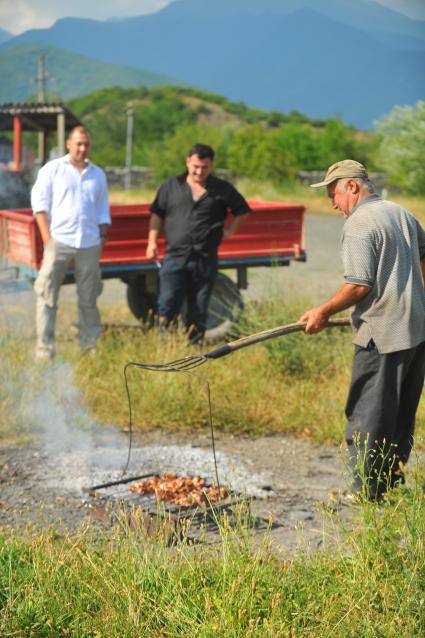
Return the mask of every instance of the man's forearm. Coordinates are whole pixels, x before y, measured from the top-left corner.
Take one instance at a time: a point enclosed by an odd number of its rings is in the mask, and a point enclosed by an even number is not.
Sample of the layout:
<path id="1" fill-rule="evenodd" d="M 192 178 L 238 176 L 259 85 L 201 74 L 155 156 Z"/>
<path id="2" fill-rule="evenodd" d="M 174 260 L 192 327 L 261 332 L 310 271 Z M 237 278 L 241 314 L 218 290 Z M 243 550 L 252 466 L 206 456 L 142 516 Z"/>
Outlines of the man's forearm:
<path id="1" fill-rule="evenodd" d="M 38 211 L 35 216 L 36 222 L 38 226 L 43 243 L 45 247 L 49 241 L 51 236 L 50 231 L 48 217 L 48 213 L 44 211 Z"/>
<path id="2" fill-rule="evenodd" d="M 159 234 L 159 230 L 158 230 L 155 228 L 150 228 L 148 234 L 148 245 L 151 244 L 157 244 L 157 242 Z"/>
<path id="3" fill-rule="evenodd" d="M 235 233 L 244 220 L 246 219 L 249 214 L 249 213 L 239 216 L 235 216 L 232 221 L 226 229 L 225 228 L 223 235 L 225 239 Z"/>
<path id="4" fill-rule="evenodd" d="M 104 224 L 99 224 L 99 231 L 101 242 L 104 243 L 106 242 L 108 236 L 109 224 L 103 223 Z"/>
<path id="5" fill-rule="evenodd" d="M 158 250 L 157 246 L 158 238 L 163 223 L 161 218 L 155 214 L 152 214 L 150 221 L 148 236 L 148 242 L 146 251 L 146 255 L 148 259 L 156 259 L 158 255 Z"/>
<path id="6" fill-rule="evenodd" d="M 335 294 L 326 302 L 320 306 L 327 316 L 333 315 L 354 305 L 357 303 L 370 292 L 371 288 L 368 286 L 346 283 L 341 286 Z"/>
<path id="7" fill-rule="evenodd" d="M 370 292 L 371 288 L 368 286 L 345 283 L 339 289 L 329 300 L 318 306 L 309 310 L 300 317 L 299 322 L 306 322 L 306 326 L 305 331 L 309 333 L 318 332 L 324 328 L 330 316 L 348 308 L 356 304 Z"/>

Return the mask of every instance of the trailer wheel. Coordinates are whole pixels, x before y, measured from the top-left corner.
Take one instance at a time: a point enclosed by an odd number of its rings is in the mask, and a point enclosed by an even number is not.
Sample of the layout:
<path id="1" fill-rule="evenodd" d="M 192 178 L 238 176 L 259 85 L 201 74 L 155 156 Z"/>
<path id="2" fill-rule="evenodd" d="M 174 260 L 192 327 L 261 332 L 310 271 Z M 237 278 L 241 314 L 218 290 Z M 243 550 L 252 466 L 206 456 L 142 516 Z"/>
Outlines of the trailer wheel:
<path id="1" fill-rule="evenodd" d="M 208 311 L 207 324 L 207 328 L 205 336 L 207 340 L 219 340 L 229 333 L 233 325 L 237 320 L 243 308 L 243 303 L 240 292 L 236 284 L 227 276 L 219 272 L 211 295 Z M 140 282 L 136 281 L 127 285 L 127 301 L 130 310 L 138 320 L 149 321 L 154 318 L 157 310 L 157 297 L 155 293 L 150 292 L 146 292 Z M 182 310 L 182 315 L 185 316 L 186 308 L 184 303 Z"/>
<path id="2" fill-rule="evenodd" d="M 209 304 L 207 322 L 206 339 L 212 341 L 222 339 L 229 333 L 233 325 L 238 319 L 240 314 L 243 309 L 243 302 L 240 291 L 236 284 L 227 276 L 219 272 L 214 286 Z"/>
<path id="3" fill-rule="evenodd" d="M 127 288 L 127 301 L 129 309 L 136 318 L 145 322 L 148 321 L 153 320 L 157 310 L 157 295 L 154 293 L 146 292 L 137 280 L 133 283 L 128 283 Z"/>

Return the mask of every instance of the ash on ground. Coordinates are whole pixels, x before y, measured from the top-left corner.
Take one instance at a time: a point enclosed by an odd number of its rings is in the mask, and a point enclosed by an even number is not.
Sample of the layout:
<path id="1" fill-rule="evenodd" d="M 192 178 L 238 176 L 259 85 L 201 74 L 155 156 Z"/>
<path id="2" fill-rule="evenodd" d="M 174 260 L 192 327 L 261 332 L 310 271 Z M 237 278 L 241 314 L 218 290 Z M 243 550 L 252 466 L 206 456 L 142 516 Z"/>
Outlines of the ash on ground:
<path id="1" fill-rule="evenodd" d="M 238 437 L 221 433 L 216 438 L 218 472 L 220 482 L 250 500 L 251 514 L 263 522 L 262 530 L 268 527 L 267 520 L 272 524 L 269 532 L 271 541 L 277 550 L 292 554 L 295 550 L 309 551 L 326 546 L 329 537 L 323 526 L 323 504 L 327 503 L 332 492 L 343 491 L 345 487 L 343 458 L 340 450 L 334 447 L 316 445 L 304 440 L 284 436 Z M 44 529 L 47 525 L 74 530 L 83 524 L 104 525 L 108 518 L 92 516 L 97 506 L 84 488 L 120 479 L 127 458 L 128 446 L 128 435 L 111 428 L 92 427 L 83 429 L 85 443 L 90 442 L 90 446 L 73 445 L 71 438 L 61 449 L 49 450 L 40 446 L 0 449 L 0 479 L 2 490 L 0 501 L 0 526 L 4 528 L 21 528 L 30 523 Z M 157 431 L 135 436 L 128 476 L 172 472 L 194 476 L 201 475 L 210 483 L 215 483 L 215 470 L 210 438 L 202 433 L 180 436 L 169 433 Z"/>

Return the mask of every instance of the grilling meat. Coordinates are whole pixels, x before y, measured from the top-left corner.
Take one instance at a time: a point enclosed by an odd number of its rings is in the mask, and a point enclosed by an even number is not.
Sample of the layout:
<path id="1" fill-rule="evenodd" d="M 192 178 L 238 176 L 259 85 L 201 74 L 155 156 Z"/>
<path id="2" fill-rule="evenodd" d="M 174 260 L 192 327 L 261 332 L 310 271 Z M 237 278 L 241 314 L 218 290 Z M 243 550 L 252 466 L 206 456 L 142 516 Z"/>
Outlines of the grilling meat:
<path id="1" fill-rule="evenodd" d="M 215 486 L 205 487 L 206 483 L 205 479 L 198 477 L 191 478 L 183 476 L 177 476 L 173 473 L 168 473 L 161 476 L 154 476 L 148 479 L 140 481 L 129 486 L 129 490 L 142 495 L 154 493 L 157 499 L 165 501 L 181 506 L 204 505 L 217 502 L 225 499 L 228 495 L 227 490 L 222 487 L 219 488 Z"/>

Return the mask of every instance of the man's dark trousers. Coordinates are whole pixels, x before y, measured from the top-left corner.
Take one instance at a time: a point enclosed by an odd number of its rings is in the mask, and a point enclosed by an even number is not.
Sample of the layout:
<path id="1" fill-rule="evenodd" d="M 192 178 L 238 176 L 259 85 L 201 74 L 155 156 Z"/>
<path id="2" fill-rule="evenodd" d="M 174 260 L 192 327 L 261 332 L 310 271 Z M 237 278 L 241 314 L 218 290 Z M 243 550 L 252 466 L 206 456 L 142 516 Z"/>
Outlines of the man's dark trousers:
<path id="1" fill-rule="evenodd" d="M 399 462 L 407 463 L 413 444 L 415 417 L 424 382 L 425 370 L 425 342 L 414 348 L 387 354 L 379 354 L 373 342 L 366 348 L 355 346 L 351 383 L 346 406 L 347 425 L 346 439 L 354 472 L 354 491 L 366 491 L 366 495 L 372 499 L 379 499 L 387 490 L 399 481 L 404 482 L 403 472 L 399 470 Z"/>
<path id="2" fill-rule="evenodd" d="M 217 266 L 218 260 L 215 254 L 207 256 L 194 253 L 185 260 L 180 260 L 168 255 L 165 258 L 160 273 L 160 289 L 158 307 L 158 314 L 160 318 L 166 317 L 167 322 L 171 322 L 180 314 L 184 300 L 186 299 L 187 305 L 185 324 L 190 333 L 190 340 L 195 341 L 203 338 L 206 328 L 208 305 L 213 287 L 217 276 Z"/>

